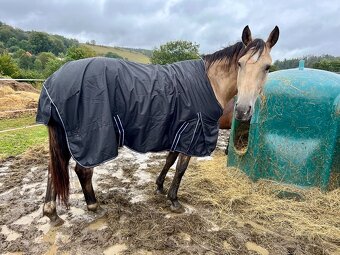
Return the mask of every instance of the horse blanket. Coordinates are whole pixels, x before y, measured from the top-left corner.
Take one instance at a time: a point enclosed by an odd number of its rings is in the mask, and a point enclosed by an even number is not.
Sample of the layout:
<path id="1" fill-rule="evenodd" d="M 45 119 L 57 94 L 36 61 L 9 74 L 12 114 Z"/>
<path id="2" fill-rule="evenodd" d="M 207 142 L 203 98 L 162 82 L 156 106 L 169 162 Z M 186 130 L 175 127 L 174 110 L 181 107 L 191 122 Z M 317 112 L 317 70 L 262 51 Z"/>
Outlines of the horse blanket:
<path id="1" fill-rule="evenodd" d="M 73 158 L 81 165 L 85 167 L 92 167 L 118 156 L 118 147 L 125 146 L 140 153 L 151 152 L 157 152 L 166 150 L 179 152 L 192 156 L 207 156 L 215 149 L 218 135 L 218 121 L 223 111 L 215 96 L 206 74 L 205 67 L 203 60 L 197 60 L 183 61 L 168 65 L 154 65 L 140 64 L 116 59 L 104 58 L 91 58 L 68 62 L 45 81 L 40 97 L 37 115 L 37 122 L 47 125 L 51 116 L 51 107 L 55 107 L 65 131 L 69 149 Z"/>

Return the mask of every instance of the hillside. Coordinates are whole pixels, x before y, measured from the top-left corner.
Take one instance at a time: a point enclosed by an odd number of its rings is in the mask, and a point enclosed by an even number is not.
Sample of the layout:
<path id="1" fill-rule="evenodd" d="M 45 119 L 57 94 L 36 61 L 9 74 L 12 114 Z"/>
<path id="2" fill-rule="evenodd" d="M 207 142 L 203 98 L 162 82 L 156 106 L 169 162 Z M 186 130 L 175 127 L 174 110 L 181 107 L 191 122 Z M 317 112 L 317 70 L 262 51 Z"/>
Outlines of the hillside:
<path id="1" fill-rule="evenodd" d="M 150 58 L 144 54 L 141 53 L 131 49 L 127 49 L 115 47 L 97 45 L 85 44 L 81 44 L 95 51 L 97 55 L 102 55 L 102 56 L 109 52 L 115 53 L 122 57 L 123 58 L 132 61 L 142 63 L 150 63 Z"/>

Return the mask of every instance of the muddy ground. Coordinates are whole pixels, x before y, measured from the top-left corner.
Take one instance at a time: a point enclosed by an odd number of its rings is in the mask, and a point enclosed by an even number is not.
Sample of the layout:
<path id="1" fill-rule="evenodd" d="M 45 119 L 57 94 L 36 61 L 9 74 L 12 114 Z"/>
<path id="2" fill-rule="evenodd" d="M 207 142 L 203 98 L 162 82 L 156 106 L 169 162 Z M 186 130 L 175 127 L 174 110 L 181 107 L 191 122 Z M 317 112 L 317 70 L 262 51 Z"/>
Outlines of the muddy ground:
<path id="1" fill-rule="evenodd" d="M 190 183 L 195 171 L 204 173 L 208 165 L 226 171 L 224 151 L 226 143 L 227 134 L 223 131 L 220 136 L 218 146 L 213 156 L 197 160 L 192 160 L 182 183 L 179 193 L 180 200 L 185 206 L 185 213 L 177 214 L 171 212 L 165 197 L 154 194 L 156 177 L 165 162 L 166 153 L 138 154 L 125 148 L 121 150 L 118 158 L 94 169 L 94 188 L 102 209 L 98 214 L 87 211 L 79 183 L 74 172 L 71 170 L 71 182 L 70 211 L 63 206 L 58 205 L 58 213 L 66 222 L 60 227 L 51 227 L 48 218 L 42 216 L 42 207 L 46 188 L 48 155 L 45 148 L 36 149 L 20 157 L 6 160 L 0 164 L 0 254 L 7 254 L 263 254 L 339 254 L 340 240 L 302 232 L 297 238 L 292 232 L 298 232 L 294 226 L 289 226 L 289 219 L 285 222 L 276 222 L 270 230 L 266 225 L 267 219 L 258 214 L 257 221 L 249 220 L 243 209 L 251 204 L 240 197 L 228 197 L 214 205 L 213 198 L 219 194 L 219 188 L 207 178 Z M 220 213 L 222 203 L 229 204 L 228 216 L 223 218 Z M 164 185 L 168 188 L 175 169 L 172 167 Z M 200 197 L 198 190 L 207 189 L 207 197 Z M 340 220 L 334 230 L 330 228 L 330 232 L 339 231 Z M 71 167 L 75 166 L 73 161 Z"/>

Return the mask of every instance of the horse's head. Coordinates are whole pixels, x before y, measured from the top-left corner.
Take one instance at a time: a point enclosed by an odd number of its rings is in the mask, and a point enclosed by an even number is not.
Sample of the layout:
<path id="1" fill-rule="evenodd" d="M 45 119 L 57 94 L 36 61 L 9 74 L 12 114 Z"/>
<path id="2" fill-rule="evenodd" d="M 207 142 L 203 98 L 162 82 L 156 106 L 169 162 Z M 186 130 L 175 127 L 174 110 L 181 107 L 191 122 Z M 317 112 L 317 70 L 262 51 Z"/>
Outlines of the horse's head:
<path id="1" fill-rule="evenodd" d="M 248 26 L 246 26 L 243 31 L 242 36 L 242 41 L 245 46 L 239 55 L 238 62 L 237 91 L 237 101 L 235 105 L 235 118 L 242 121 L 246 121 L 250 119 L 253 113 L 255 102 L 262 90 L 268 74 L 272 61 L 270 53 L 271 49 L 276 43 L 279 37 L 279 30 L 277 25 L 270 34 L 266 42 L 261 39 L 252 39 L 251 32 Z"/>

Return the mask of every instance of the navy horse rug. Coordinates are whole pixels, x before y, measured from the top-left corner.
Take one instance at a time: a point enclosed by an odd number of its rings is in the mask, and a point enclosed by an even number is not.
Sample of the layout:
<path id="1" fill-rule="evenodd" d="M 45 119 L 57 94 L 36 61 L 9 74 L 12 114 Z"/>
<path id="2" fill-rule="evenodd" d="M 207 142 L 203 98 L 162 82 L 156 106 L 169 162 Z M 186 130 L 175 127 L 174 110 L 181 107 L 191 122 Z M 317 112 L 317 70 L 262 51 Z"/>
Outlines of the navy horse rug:
<path id="1" fill-rule="evenodd" d="M 47 125 L 51 117 L 52 106 L 56 109 L 66 134 L 69 149 L 74 159 L 81 165 L 85 167 L 92 167 L 118 156 L 118 147 L 125 146 L 140 153 L 151 152 L 157 152 L 166 150 L 179 152 L 192 156 L 207 156 L 215 149 L 218 135 L 218 120 L 222 114 L 222 109 L 216 98 L 207 76 L 203 60 L 195 60 L 179 62 L 169 65 L 151 65 L 139 64 L 121 60 L 105 58 L 90 58 L 67 63 L 46 80 L 40 96 L 37 117 L 37 122 Z"/>

